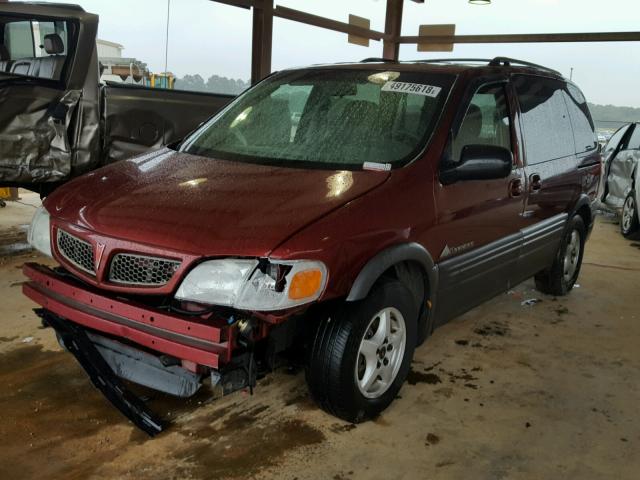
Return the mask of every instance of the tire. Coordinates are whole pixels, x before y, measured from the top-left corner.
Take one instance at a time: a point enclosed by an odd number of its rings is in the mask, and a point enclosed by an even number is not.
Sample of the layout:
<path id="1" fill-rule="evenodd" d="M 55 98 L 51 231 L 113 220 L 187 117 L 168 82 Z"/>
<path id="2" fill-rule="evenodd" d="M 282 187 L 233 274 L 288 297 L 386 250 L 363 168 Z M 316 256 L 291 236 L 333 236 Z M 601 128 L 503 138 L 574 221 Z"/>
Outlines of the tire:
<path id="1" fill-rule="evenodd" d="M 320 321 L 312 339 L 305 373 L 308 386 L 312 397 L 321 408 L 333 415 L 353 423 L 358 423 L 376 417 L 393 401 L 405 380 L 409 370 L 417 340 L 417 324 L 418 310 L 411 292 L 400 281 L 393 279 L 382 279 L 371 290 L 368 296 L 362 301 L 342 304 L 333 315 L 327 316 Z M 391 325 L 391 329 L 380 329 L 385 324 Z"/>
<path id="2" fill-rule="evenodd" d="M 542 271 L 535 275 L 535 284 L 537 289 L 542 292 L 550 295 L 563 296 L 567 294 L 573 287 L 579 275 L 582 262 L 587 231 L 583 220 L 579 215 L 575 215 L 571 220 L 560 244 L 557 254 L 551 267 Z"/>
<path id="3" fill-rule="evenodd" d="M 638 215 L 638 206 L 633 189 L 627 196 L 624 203 L 620 223 L 620 227 L 622 235 L 627 238 L 635 237 L 635 235 L 638 231 L 640 226 Z"/>

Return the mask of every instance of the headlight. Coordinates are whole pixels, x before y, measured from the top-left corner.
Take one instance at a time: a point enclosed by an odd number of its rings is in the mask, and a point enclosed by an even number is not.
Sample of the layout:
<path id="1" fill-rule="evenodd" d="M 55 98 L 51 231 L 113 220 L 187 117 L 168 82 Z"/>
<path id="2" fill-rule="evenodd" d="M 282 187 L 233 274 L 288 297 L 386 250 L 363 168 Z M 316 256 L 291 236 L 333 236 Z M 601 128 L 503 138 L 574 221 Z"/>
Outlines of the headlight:
<path id="1" fill-rule="evenodd" d="M 317 300 L 323 292 L 327 279 L 327 270 L 323 263 L 315 261 L 296 260 L 273 263 L 264 261 L 226 259 L 206 261 L 194 268 L 183 281 L 176 294 L 176 298 L 210 304 L 227 306 L 245 310 L 267 311 L 280 310 L 308 303 Z"/>
<path id="2" fill-rule="evenodd" d="M 50 230 L 50 217 L 45 208 L 41 206 L 36 211 L 32 219 L 28 232 L 28 243 L 34 248 L 47 256 L 52 257 L 51 249 Z"/>
<path id="3" fill-rule="evenodd" d="M 211 260 L 203 263 L 195 267 L 186 277 L 181 284 L 176 294 L 176 298 L 204 303 L 228 306 L 234 306 L 242 287 L 258 264 L 258 260 Z"/>

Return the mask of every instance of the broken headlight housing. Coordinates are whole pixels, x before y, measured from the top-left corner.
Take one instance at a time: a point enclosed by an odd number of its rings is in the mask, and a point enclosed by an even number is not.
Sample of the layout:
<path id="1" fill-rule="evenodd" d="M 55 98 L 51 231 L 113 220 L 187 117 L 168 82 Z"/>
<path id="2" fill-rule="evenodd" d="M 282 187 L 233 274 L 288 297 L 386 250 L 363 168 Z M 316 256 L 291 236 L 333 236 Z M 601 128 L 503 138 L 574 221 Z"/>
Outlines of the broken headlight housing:
<path id="1" fill-rule="evenodd" d="M 33 248 L 50 257 L 52 257 L 51 247 L 50 226 L 50 217 L 46 209 L 41 205 L 36 211 L 32 219 L 28 232 L 28 242 Z"/>
<path id="2" fill-rule="evenodd" d="M 236 259 L 209 260 L 198 265 L 185 277 L 175 295 L 177 299 L 231 307 L 243 310 L 266 311 L 281 310 L 312 302 L 318 299 L 324 290 L 327 279 L 327 269 L 322 262 L 305 260 L 279 261 Z"/>

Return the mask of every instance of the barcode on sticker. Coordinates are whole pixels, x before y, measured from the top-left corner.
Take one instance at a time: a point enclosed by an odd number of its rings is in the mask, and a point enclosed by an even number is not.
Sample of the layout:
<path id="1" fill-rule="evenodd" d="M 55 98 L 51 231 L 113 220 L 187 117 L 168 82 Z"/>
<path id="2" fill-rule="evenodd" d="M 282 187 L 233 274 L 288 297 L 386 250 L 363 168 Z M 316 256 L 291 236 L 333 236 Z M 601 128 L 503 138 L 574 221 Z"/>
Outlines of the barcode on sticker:
<path id="1" fill-rule="evenodd" d="M 436 97 L 442 89 L 441 87 L 429 85 L 404 82 L 388 81 L 380 90 L 401 93 L 408 93 L 432 97 Z"/>
<path id="2" fill-rule="evenodd" d="M 387 163 L 368 162 L 364 162 L 363 165 L 363 170 L 383 171 L 387 171 L 391 170 L 391 164 Z"/>

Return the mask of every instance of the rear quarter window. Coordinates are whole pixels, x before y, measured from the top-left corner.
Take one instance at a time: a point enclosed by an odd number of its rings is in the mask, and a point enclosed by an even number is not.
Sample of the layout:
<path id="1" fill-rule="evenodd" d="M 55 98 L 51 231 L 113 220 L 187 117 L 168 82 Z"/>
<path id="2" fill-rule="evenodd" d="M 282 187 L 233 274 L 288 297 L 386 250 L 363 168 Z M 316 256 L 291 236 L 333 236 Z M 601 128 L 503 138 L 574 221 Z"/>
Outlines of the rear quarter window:
<path id="1" fill-rule="evenodd" d="M 564 83 L 554 79 L 525 75 L 515 75 L 514 83 L 520 107 L 526 159 L 528 164 L 537 164 L 575 154 L 573 131 L 564 97 Z"/>
<path id="2" fill-rule="evenodd" d="M 565 98 L 570 118 L 572 124 L 575 142 L 575 149 L 578 154 L 597 149 L 597 139 L 592 118 L 588 108 L 587 103 L 581 91 L 574 85 L 568 84 L 565 93 Z"/>

